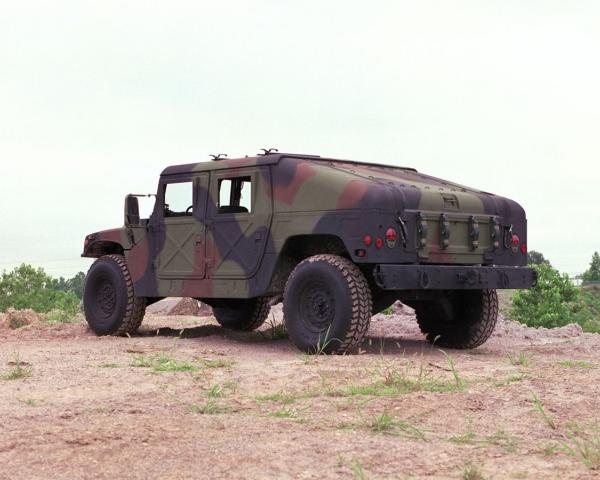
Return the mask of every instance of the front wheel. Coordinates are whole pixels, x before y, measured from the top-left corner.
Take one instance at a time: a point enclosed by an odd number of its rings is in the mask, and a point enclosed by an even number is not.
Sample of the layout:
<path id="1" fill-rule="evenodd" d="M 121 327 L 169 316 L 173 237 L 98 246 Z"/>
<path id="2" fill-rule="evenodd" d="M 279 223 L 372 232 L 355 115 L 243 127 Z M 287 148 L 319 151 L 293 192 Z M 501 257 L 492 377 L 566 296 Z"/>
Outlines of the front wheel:
<path id="1" fill-rule="evenodd" d="M 290 275 L 285 286 L 283 308 L 285 325 L 291 339 L 298 348 L 309 353 L 345 353 L 360 345 L 368 329 L 372 312 L 372 304 L 371 293 L 366 279 L 358 267 L 348 259 L 334 255 L 324 254 L 310 257 L 299 263 Z"/>
<path id="2" fill-rule="evenodd" d="M 86 277 L 83 298 L 85 316 L 89 326 L 97 335 L 123 335 L 135 333 L 141 324 L 145 313 L 146 298 L 135 296 L 132 279 L 124 257 L 120 255 L 113 255 L 102 256 L 91 266 Z"/>
<path id="3" fill-rule="evenodd" d="M 423 302 L 415 307 L 418 324 L 421 330 L 426 336 L 428 341 L 442 347 L 461 349 L 470 349 L 478 347 L 487 341 L 493 332 L 497 321 L 498 313 L 498 298 L 495 290 L 456 290 L 444 292 L 438 301 Z"/>

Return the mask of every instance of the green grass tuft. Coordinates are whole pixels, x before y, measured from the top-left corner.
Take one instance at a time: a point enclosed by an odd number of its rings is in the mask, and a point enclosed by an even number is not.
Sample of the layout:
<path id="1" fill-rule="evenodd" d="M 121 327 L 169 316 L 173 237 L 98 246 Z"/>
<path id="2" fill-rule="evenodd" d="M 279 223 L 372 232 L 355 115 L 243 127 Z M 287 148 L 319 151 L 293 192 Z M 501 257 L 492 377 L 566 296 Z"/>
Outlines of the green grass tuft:
<path id="1" fill-rule="evenodd" d="M 297 418 L 297 411 L 290 409 L 286 408 L 282 408 L 282 409 L 268 413 L 267 416 L 278 418 L 284 418 L 293 419 Z"/>
<path id="2" fill-rule="evenodd" d="M 32 375 L 32 368 L 23 364 L 18 353 L 16 353 L 14 362 L 13 360 L 14 367 L 0 377 L 5 380 L 14 380 L 26 378 Z"/>
<path id="3" fill-rule="evenodd" d="M 547 413 L 541 401 L 535 392 L 532 393 L 533 396 L 532 401 L 534 405 L 535 410 L 538 411 L 548 426 L 554 430 L 558 429 L 558 426 L 555 420 L 551 415 Z"/>
<path id="4" fill-rule="evenodd" d="M 268 394 L 256 396 L 255 400 L 260 403 L 265 402 L 273 402 L 280 403 L 285 405 L 294 403 L 299 397 L 297 395 L 287 392 L 283 391 L 279 391 L 279 392 Z"/>
<path id="5" fill-rule="evenodd" d="M 210 368 L 226 368 L 230 367 L 235 363 L 233 360 L 227 359 L 202 359 L 201 362 L 205 367 Z"/>
<path id="6" fill-rule="evenodd" d="M 531 363 L 531 358 L 527 356 L 524 352 L 519 352 L 519 354 L 518 355 L 509 353 L 507 356 L 511 365 L 516 366 L 528 367 Z"/>
<path id="7" fill-rule="evenodd" d="M 402 420 L 397 420 L 386 412 L 385 412 L 374 419 L 374 421 L 369 424 L 369 428 L 376 433 L 381 433 L 393 435 L 403 436 L 407 438 L 423 441 L 426 441 L 425 435 L 421 430 L 407 422 Z"/>
<path id="8" fill-rule="evenodd" d="M 558 364 L 563 367 L 570 368 L 587 368 L 585 369 L 593 368 L 593 364 L 591 362 L 580 360 L 581 361 L 575 360 L 566 360 L 558 362 L 560 363 Z"/>
<path id="9" fill-rule="evenodd" d="M 155 372 L 159 373 L 168 372 L 192 372 L 198 370 L 198 366 L 188 362 L 180 362 L 168 354 L 163 352 L 150 356 L 139 355 L 135 356 L 130 366 L 142 368 L 150 368 Z"/>
<path id="10" fill-rule="evenodd" d="M 204 414 L 208 415 L 221 413 L 223 411 L 221 407 L 217 404 L 215 400 L 211 398 L 206 401 L 203 405 L 194 404 L 190 406 L 190 412 L 197 414 Z"/>

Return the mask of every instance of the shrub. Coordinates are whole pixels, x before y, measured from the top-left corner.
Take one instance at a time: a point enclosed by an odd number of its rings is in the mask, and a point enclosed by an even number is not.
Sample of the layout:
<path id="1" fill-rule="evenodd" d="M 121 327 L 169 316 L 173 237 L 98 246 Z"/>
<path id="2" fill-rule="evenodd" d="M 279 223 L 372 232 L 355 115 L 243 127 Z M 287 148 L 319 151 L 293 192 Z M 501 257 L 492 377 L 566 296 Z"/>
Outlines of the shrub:
<path id="1" fill-rule="evenodd" d="M 583 308 L 578 290 L 571 282 L 566 274 L 562 275 L 548 264 L 543 263 L 532 267 L 537 271 L 538 277 L 537 285 L 531 289 L 517 292 L 513 298 L 513 305 L 510 316 L 514 319 L 529 326 L 553 328 L 563 326 L 576 321 L 578 312 Z"/>
<path id="2" fill-rule="evenodd" d="M 32 309 L 40 313 L 46 313 L 52 310 L 62 310 L 73 314 L 78 310 L 79 300 L 75 293 L 68 291 L 60 291 L 55 288 L 55 281 L 40 268 L 36 269 L 29 265 L 23 264 L 10 272 L 3 272 L 0 278 L 0 311 L 4 311 L 10 307 L 17 309 Z"/>

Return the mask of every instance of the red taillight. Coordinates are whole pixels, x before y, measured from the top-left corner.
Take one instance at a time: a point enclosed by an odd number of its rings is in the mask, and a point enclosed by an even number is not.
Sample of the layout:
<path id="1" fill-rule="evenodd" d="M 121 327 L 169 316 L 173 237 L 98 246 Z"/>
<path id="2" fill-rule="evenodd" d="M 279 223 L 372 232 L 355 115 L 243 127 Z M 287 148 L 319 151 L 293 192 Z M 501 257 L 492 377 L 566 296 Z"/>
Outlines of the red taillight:
<path id="1" fill-rule="evenodd" d="M 378 249 L 382 248 L 383 244 L 383 241 L 380 237 L 376 238 L 375 243 L 376 248 Z"/>
<path id="2" fill-rule="evenodd" d="M 363 237 L 363 241 L 364 245 L 368 247 L 369 246 L 372 244 L 372 237 L 370 235 L 366 235 Z"/>
<path id="3" fill-rule="evenodd" d="M 516 247 L 518 247 L 519 243 L 520 243 L 520 239 L 519 239 L 518 235 L 514 234 L 512 236 L 512 245 Z"/>
<path id="4" fill-rule="evenodd" d="M 391 227 L 389 227 L 386 231 L 385 235 L 386 241 L 388 248 L 392 248 L 395 246 L 397 238 L 397 233 L 395 229 Z"/>
<path id="5" fill-rule="evenodd" d="M 527 245 L 524 243 L 523 243 L 520 248 L 521 252 L 524 254 L 528 253 L 527 252 Z"/>

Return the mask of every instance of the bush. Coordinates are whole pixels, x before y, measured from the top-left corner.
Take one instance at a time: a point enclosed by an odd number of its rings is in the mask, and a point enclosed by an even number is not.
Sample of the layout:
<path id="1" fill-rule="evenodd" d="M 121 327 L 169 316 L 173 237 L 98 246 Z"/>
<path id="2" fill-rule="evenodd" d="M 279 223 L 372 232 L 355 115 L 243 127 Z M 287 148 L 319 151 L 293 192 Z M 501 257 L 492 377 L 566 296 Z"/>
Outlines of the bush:
<path id="1" fill-rule="evenodd" d="M 76 294 L 70 291 L 60 291 L 55 288 L 55 281 L 40 268 L 36 269 L 29 265 L 23 264 L 8 273 L 3 271 L 0 281 L 0 311 L 5 311 L 10 307 L 17 309 L 32 309 L 39 313 L 46 313 L 52 310 L 61 310 L 75 315 L 79 307 L 79 300 Z"/>
<path id="2" fill-rule="evenodd" d="M 513 298 L 513 305 L 510 316 L 514 319 L 529 326 L 553 328 L 583 320 L 579 314 L 583 307 L 578 289 L 573 285 L 566 274 L 562 275 L 548 264 L 543 263 L 532 267 L 537 271 L 538 277 L 537 285 L 530 289 L 517 292 Z"/>
<path id="3" fill-rule="evenodd" d="M 590 332 L 600 333 L 600 286 L 596 285 L 585 287 L 581 288 L 581 300 L 583 307 L 575 315 L 577 323 L 579 323 L 585 331 Z"/>

